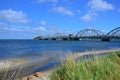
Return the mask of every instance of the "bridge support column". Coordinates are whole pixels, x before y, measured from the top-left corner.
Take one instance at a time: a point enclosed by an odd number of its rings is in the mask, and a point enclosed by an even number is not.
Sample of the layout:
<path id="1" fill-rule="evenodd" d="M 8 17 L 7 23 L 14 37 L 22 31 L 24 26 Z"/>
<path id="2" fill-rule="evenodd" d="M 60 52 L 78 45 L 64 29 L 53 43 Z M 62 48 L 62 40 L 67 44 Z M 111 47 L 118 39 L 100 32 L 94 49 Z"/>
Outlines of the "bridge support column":
<path id="1" fill-rule="evenodd" d="M 48 40 L 46 37 L 44 40 Z"/>
<path id="2" fill-rule="evenodd" d="M 108 38 L 105 38 L 101 39 L 101 41 L 109 42 L 111 40 Z"/>
<path id="3" fill-rule="evenodd" d="M 69 38 L 69 40 L 74 41 L 74 38 Z"/>
<path id="4" fill-rule="evenodd" d="M 52 38 L 52 40 L 56 40 L 56 38 Z"/>
<path id="5" fill-rule="evenodd" d="M 63 38 L 63 40 L 70 40 L 67 38 Z"/>
<path id="6" fill-rule="evenodd" d="M 79 38 L 75 38 L 72 40 L 79 41 Z"/>

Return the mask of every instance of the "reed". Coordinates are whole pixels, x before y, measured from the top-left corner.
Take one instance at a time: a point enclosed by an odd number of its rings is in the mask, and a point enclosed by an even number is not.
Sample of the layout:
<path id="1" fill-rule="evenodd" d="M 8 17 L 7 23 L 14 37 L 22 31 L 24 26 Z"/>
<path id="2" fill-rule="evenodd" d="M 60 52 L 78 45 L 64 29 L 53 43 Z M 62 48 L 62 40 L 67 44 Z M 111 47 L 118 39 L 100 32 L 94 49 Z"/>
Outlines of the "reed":
<path id="1" fill-rule="evenodd" d="M 120 80 L 120 52 L 116 52 L 102 57 L 94 57 L 94 59 L 88 60 L 77 61 L 76 63 L 76 61 L 72 59 L 68 59 L 67 62 L 60 67 L 53 71 L 50 77 L 51 77 L 51 80 Z"/>

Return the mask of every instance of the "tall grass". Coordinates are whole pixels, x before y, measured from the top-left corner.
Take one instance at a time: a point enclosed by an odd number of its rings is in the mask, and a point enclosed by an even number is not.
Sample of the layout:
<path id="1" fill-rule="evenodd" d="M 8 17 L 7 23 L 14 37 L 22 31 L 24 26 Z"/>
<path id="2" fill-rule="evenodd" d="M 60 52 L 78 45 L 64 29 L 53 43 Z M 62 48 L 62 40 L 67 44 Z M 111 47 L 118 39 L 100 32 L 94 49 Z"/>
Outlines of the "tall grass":
<path id="1" fill-rule="evenodd" d="M 106 56 L 100 57 L 95 57 L 94 59 L 81 61 L 77 62 L 73 61 L 75 60 L 70 59 L 63 65 L 54 71 L 53 72 L 51 76 L 51 80 L 120 80 L 120 52 L 115 53 L 111 54 L 110 54 Z"/>

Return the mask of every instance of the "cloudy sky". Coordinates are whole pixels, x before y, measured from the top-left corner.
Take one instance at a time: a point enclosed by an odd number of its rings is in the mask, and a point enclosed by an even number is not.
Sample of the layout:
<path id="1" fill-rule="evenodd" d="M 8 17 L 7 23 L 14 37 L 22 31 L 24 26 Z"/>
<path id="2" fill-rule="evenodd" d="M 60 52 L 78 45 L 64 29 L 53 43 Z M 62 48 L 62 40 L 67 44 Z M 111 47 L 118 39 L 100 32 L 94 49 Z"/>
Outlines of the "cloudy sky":
<path id="1" fill-rule="evenodd" d="M 36 36 L 48 34 L 51 34 L 59 32 L 70 33 L 76 33 L 80 30 L 88 28 L 93 28 L 107 32 L 115 28 L 120 26 L 120 0 L 0 0 L 0 39 L 31 39 Z"/>

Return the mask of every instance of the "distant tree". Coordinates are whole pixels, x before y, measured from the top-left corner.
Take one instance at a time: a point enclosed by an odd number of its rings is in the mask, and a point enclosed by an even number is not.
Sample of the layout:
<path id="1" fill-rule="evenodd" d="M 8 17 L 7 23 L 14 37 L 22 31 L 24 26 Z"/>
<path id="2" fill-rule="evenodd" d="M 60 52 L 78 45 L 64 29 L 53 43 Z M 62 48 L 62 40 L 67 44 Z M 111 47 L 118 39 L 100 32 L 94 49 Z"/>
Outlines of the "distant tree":
<path id="1" fill-rule="evenodd" d="M 35 40 L 41 40 L 43 38 L 40 36 L 38 36 L 33 39 Z"/>

